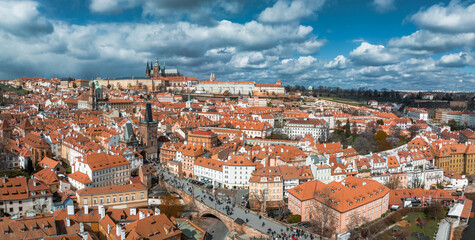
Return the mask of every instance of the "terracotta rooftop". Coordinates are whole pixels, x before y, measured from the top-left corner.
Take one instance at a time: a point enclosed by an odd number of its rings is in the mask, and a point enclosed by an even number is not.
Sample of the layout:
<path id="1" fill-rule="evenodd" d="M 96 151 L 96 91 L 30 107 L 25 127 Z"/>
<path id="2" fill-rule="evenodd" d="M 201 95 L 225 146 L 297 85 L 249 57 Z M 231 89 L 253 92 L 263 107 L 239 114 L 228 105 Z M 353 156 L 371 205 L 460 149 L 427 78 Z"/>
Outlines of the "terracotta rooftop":
<path id="1" fill-rule="evenodd" d="M 98 187 L 88 188 L 81 189 L 77 191 L 77 195 L 93 195 L 107 193 L 115 193 L 133 191 L 145 190 L 148 188 L 141 183 L 136 183 L 132 184 L 111 186 Z"/>

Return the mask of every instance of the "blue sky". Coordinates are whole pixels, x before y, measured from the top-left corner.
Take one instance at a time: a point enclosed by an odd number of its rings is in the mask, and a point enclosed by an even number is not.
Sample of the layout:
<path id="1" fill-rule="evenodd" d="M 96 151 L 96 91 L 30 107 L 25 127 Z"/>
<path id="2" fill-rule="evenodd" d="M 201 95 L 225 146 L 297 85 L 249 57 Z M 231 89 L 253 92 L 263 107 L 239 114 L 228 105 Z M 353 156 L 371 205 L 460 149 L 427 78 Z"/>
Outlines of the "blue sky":
<path id="1" fill-rule="evenodd" d="M 167 68 L 178 68 L 182 74 L 207 79 L 211 73 L 215 73 L 217 80 L 250 80 L 266 83 L 282 80 L 285 85 L 338 86 L 344 88 L 357 88 L 361 87 L 415 90 L 475 90 L 475 1 L 391 0 L 226 0 L 67 0 L 0 0 L 0 79 L 11 79 L 30 76 L 90 78 L 101 77 L 144 76 L 145 62 L 158 58 L 161 64 L 166 63 Z"/>

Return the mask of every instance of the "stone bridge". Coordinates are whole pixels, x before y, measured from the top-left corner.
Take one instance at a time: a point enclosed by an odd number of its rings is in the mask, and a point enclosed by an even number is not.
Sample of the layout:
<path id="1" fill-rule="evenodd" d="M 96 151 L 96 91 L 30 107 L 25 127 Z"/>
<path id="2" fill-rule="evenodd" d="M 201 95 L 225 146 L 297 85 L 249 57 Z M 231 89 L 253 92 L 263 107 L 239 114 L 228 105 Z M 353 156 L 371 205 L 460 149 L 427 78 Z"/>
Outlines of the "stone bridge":
<path id="1" fill-rule="evenodd" d="M 263 232 L 244 223 L 240 225 L 234 222 L 234 219 L 227 215 L 220 212 L 200 201 L 194 198 L 187 193 L 165 182 L 165 185 L 169 193 L 174 193 L 178 195 L 183 199 L 186 204 L 191 203 L 195 205 L 197 209 L 197 213 L 192 217 L 203 217 L 210 216 L 215 217 L 224 223 L 230 232 L 234 230 L 238 233 L 238 235 L 242 234 L 246 234 L 251 237 L 256 238 L 264 238 L 268 239 L 270 236 L 266 233 Z M 235 239 L 233 238 L 228 235 L 228 239 Z"/>

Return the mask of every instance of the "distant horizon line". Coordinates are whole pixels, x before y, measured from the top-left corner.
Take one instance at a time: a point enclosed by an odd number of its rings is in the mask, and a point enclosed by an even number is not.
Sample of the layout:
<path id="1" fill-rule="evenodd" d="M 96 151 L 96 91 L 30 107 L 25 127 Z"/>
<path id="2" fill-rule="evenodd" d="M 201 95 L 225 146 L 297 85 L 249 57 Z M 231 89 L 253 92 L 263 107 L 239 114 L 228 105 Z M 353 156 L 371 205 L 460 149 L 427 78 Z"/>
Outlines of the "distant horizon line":
<path id="1" fill-rule="evenodd" d="M 105 78 L 98 77 L 91 79 L 82 78 L 66 77 L 53 77 L 49 78 L 45 77 L 19 77 L 15 79 L 0 79 L 0 82 L 10 81 L 14 81 L 22 79 L 36 79 L 41 78 L 46 80 L 50 80 L 54 78 L 57 79 L 64 79 L 71 78 L 75 80 L 86 80 L 90 81 L 97 80 L 120 80 L 129 78 L 130 79 L 150 79 L 146 77 L 142 77 L 129 76 L 125 77 Z M 418 90 L 396 89 L 385 89 L 389 91 L 404 92 L 429 92 L 442 93 L 440 92 L 449 93 L 475 93 L 475 91 L 450 90 L 437 89 L 433 90 Z M 374 90 L 378 90 L 379 91 L 386 88 L 374 88 L 359 86 L 361 87 L 356 87 L 345 88 L 337 86 L 319 85 L 318 86 L 312 85 L 306 85 L 292 84 L 294 85 L 286 84 L 281 85 L 285 87 L 290 86 L 290 87 L 297 86 L 304 86 L 308 90 L 309 87 L 313 87 L 315 89 L 320 86 L 334 88 L 338 87 L 342 89 L 357 89 L 362 88 Z M 220 81 L 243 81 L 241 80 L 222 80 Z M 205 79 L 201 80 L 198 79 L 198 81 L 209 81 L 209 79 Z M 215 81 L 219 82 L 220 80 L 215 80 Z M 259 81 L 253 80 L 257 83 Z M 188 76 L 183 76 L 186 77 Z"/>

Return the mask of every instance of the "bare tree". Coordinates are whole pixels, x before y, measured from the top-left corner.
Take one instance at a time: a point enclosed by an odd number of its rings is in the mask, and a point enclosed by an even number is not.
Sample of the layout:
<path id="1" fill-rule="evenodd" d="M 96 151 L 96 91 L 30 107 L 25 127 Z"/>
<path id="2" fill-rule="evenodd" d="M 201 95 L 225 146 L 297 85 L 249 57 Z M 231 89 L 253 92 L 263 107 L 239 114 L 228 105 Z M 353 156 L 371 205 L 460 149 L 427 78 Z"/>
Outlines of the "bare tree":
<path id="1" fill-rule="evenodd" d="M 331 206 L 335 205 L 333 196 L 331 188 L 327 186 L 320 192 L 316 191 L 314 194 L 314 206 L 310 208 L 310 221 L 312 225 L 319 229 L 321 236 L 325 236 L 331 239 L 336 232 L 337 221 L 335 211 Z"/>
<path id="2" fill-rule="evenodd" d="M 411 182 L 410 187 L 411 188 L 423 188 L 424 184 L 422 180 L 419 176 L 420 175 L 415 174 Z"/>
<path id="3" fill-rule="evenodd" d="M 399 176 L 395 176 L 391 177 L 390 175 L 388 182 L 384 185 L 390 189 L 398 189 L 400 187 L 401 183 Z"/>
<path id="4" fill-rule="evenodd" d="M 287 209 L 288 209 L 284 201 L 280 201 L 277 203 L 278 211 L 278 218 L 279 220 L 283 219 L 283 218 L 285 214 Z"/>
<path id="5" fill-rule="evenodd" d="M 34 203 L 33 207 L 36 212 L 38 213 L 42 213 L 46 211 L 47 209 L 47 204 L 46 200 L 45 200 L 41 198 L 37 198 L 34 202 Z"/>
<path id="6" fill-rule="evenodd" d="M 258 190 L 258 192 L 253 192 L 251 196 L 256 200 L 259 206 L 260 212 L 262 213 L 266 211 L 266 203 L 267 189 L 260 189 L 262 190 Z"/>
<path id="7" fill-rule="evenodd" d="M 368 222 L 366 217 L 358 214 L 359 213 L 353 213 L 351 216 L 347 225 L 347 229 L 350 233 L 350 239 L 363 239 L 367 236 L 369 235 L 369 228 L 367 225 L 363 225 Z"/>

